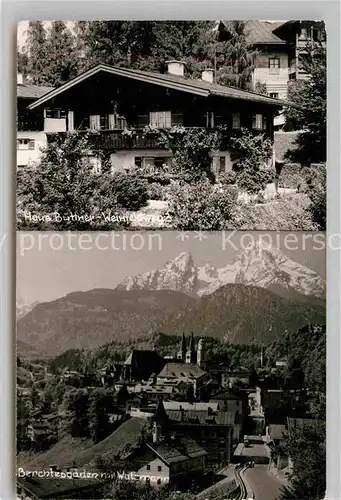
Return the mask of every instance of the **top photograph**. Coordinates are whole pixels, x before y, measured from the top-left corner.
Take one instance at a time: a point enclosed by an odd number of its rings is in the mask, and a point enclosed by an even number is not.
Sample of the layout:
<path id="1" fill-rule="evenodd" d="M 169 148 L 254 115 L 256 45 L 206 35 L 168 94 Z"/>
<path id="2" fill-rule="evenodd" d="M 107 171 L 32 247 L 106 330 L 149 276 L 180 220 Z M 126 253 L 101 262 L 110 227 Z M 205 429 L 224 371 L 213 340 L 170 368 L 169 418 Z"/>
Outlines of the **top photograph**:
<path id="1" fill-rule="evenodd" d="M 111 231 L 144 229 L 190 231 L 246 230 L 321 231 L 326 230 L 326 29 L 323 20 L 264 20 L 242 21 L 217 20 L 213 21 L 22 21 L 17 27 L 17 229 L 32 231 Z"/>

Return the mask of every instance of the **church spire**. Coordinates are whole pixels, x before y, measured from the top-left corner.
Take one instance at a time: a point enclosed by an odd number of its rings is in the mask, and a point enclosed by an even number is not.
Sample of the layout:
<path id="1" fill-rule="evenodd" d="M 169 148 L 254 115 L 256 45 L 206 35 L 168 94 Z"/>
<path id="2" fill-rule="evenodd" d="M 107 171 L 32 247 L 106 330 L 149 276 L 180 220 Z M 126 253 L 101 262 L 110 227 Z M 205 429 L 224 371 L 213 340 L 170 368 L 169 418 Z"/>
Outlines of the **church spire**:
<path id="1" fill-rule="evenodd" d="M 186 354 L 186 363 L 191 364 L 196 363 L 196 355 L 195 346 L 194 335 L 192 331 L 190 338 L 189 345 Z"/>
<path id="2" fill-rule="evenodd" d="M 180 359 L 184 361 L 186 356 L 186 340 L 185 335 L 183 332 L 180 347 L 180 348 L 178 352 L 177 358 Z"/>

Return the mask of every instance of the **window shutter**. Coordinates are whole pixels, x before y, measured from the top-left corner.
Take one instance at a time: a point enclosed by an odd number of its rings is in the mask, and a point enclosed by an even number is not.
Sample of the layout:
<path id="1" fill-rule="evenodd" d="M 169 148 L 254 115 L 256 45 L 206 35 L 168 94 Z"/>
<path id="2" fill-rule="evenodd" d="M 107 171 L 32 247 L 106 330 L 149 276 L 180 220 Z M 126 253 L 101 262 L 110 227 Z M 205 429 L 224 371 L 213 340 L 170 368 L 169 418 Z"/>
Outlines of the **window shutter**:
<path id="1" fill-rule="evenodd" d="M 109 114 L 108 117 L 108 128 L 112 130 L 116 128 L 116 118 L 115 114 Z"/>
<path id="2" fill-rule="evenodd" d="M 219 157 L 215 156 L 213 156 L 212 161 L 212 169 L 214 173 L 218 173 L 219 171 Z"/>
<path id="3" fill-rule="evenodd" d="M 90 129 L 93 130 L 99 130 L 100 128 L 100 115 L 90 115 Z"/>

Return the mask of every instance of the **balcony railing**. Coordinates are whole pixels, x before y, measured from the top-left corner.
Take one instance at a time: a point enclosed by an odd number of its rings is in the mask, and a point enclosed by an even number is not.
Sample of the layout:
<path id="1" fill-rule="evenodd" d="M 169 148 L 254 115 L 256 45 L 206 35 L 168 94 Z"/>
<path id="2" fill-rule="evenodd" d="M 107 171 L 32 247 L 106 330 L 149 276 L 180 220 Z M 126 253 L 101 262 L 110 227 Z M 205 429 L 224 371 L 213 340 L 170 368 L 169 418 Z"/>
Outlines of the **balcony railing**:
<path id="1" fill-rule="evenodd" d="M 139 149 L 163 149 L 159 143 L 157 137 L 145 137 L 142 130 L 135 129 L 131 135 L 122 134 L 123 130 L 101 130 L 98 134 L 94 135 L 92 139 L 94 146 L 100 149 L 109 150 Z"/>

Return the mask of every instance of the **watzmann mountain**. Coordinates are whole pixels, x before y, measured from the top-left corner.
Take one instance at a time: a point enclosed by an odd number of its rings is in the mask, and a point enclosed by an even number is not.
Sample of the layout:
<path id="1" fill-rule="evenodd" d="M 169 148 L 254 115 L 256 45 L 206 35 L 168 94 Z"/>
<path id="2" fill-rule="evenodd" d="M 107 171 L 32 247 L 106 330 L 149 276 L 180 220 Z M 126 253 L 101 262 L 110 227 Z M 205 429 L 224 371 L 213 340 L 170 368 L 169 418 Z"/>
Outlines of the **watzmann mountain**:
<path id="1" fill-rule="evenodd" d="M 237 284 L 257 286 L 263 288 L 269 289 L 280 295 L 291 296 L 298 294 L 323 298 L 325 294 L 325 282 L 316 272 L 294 261 L 281 252 L 274 249 L 269 249 L 256 244 L 253 248 L 240 252 L 232 262 L 221 268 L 217 268 L 208 263 L 203 266 L 196 265 L 190 253 L 184 252 L 178 255 L 174 260 L 166 262 L 161 268 L 135 276 L 130 276 L 126 278 L 117 286 L 117 290 L 171 290 L 189 294 L 195 296 L 200 296 L 210 294 L 227 284 Z"/>

